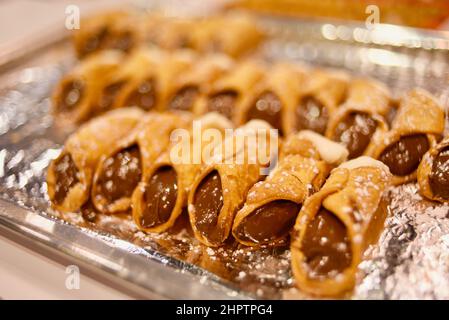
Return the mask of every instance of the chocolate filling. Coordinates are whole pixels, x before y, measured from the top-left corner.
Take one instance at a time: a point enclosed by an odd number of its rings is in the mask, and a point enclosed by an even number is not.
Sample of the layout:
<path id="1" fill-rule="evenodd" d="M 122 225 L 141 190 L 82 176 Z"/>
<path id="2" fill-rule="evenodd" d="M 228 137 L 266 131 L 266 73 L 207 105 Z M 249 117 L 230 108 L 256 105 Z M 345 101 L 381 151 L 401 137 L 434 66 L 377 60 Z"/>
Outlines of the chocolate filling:
<path id="1" fill-rule="evenodd" d="M 150 110 L 154 108 L 156 104 L 156 82 L 152 79 L 146 79 L 140 83 L 140 85 L 127 97 L 125 105 L 128 106 L 137 106 L 145 110 Z"/>
<path id="2" fill-rule="evenodd" d="M 83 56 L 93 52 L 99 49 L 104 47 L 106 42 L 109 35 L 109 31 L 107 27 L 104 27 L 99 30 L 99 32 L 93 35 L 87 39 L 82 50 L 82 54 Z"/>
<path id="3" fill-rule="evenodd" d="M 141 158 L 140 151 L 137 145 L 134 145 L 120 151 L 114 155 L 108 158 L 104 161 L 104 165 L 97 181 L 97 195 L 101 195 L 103 197 L 110 203 L 124 197 L 130 197 L 141 178 Z"/>
<path id="4" fill-rule="evenodd" d="M 221 179 L 218 171 L 214 170 L 205 177 L 201 182 L 195 192 L 193 204 L 195 208 L 196 220 L 195 224 L 200 233 L 207 237 L 210 241 L 221 241 L 217 232 L 216 226 L 217 228 L 218 217 L 223 206 L 223 197 Z"/>
<path id="5" fill-rule="evenodd" d="M 301 246 L 302 251 L 305 257 L 305 261 L 310 270 L 309 276 L 313 278 L 318 277 L 330 277 L 342 272 L 350 266 L 352 258 L 350 243 L 345 225 L 331 212 L 322 207 L 312 221 L 307 225 L 304 237 Z"/>
<path id="6" fill-rule="evenodd" d="M 130 31 L 125 31 L 123 32 L 118 34 L 111 37 L 110 44 L 108 47 L 126 52 L 130 52 L 128 51 L 134 46 L 134 42 L 133 35 Z"/>
<path id="7" fill-rule="evenodd" d="M 378 159 L 389 167 L 391 173 L 397 176 L 405 176 L 414 172 L 417 168 L 423 156 L 429 150 L 429 143 L 425 134 L 418 134 L 414 135 L 402 136 L 397 142 L 392 144 L 385 149 Z"/>
<path id="8" fill-rule="evenodd" d="M 260 119 L 265 121 L 269 123 L 274 128 L 279 130 L 279 135 L 282 135 L 282 128 L 281 111 L 282 105 L 277 95 L 272 92 L 268 91 L 258 96 L 252 106 L 248 111 L 246 117 L 248 121 L 254 119 Z"/>
<path id="9" fill-rule="evenodd" d="M 194 86 L 186 86 L 177 91 L 177 92 L 174 96 L 169 105 L 169 109 L 176 110 L 191 111 L 193 107 L 193 105 L 199 94 L 199 92 L 198 87 Z"/>
<path id="10" fill-rule="evenodd" d="M 241 240 L 255 242 L 261 244 L 268 243 L 286 236 L 294 225 L 296 217 L 301 207 L 300 205 L 288 200 L 275 200 L 264 205 L 258 208 L 241 221 L 237 228 L 236 233 Z"/>
<path id="11" fill-rule="evenodd" d="M 54 169 L 54 173 L 56 181 L 54 198 L 53 200 L 56 204 L 61 205 L 65 199 L 70 189 L 79 182 L 78 175 L 78 170 L 70 154 L 66 153 L 61 157 L 55 160 Z"/>
<path id="12" fill-rule="evenodd" d="M 168 221 L 175 206 L 177 198 L 178 187 L 177 182 L 177 175 L 175 170 L 169 166 L 163 166 L 156 171 L 150 179 L 144 191 L 144 199 L 145 203 L 141 219 L 141 225 L 144 227 L 152 227 L 156 225 L 159 225 Z"/>
<path id="13" fill-rule="evenodd" d="M 334 139 L 344 144 L 349 152 L 349 159 L 355 158 L 361 156 L 369 144 L 372 136 L 376 130 L 377 124 L 375 120 L 369 115 L 365 113 L 353 112 L 345 117 L 336 127 L 334 135 Z"/>
<path id="14" fill-rule="evenodd" d="M 208 107 L 208 111 L 211 112 L 215 111 L 223 115 L 229 119 L 232 119 L 237 98 L 238 98 L 238 92 L 231 90 L 224 91 L 213 95 L 209 98 Z"/>
<path id="15" fill-rule="evenodd" d="M 439 152 L 439 153 L 434 160 L 429 178 L 429 182 L 432 192 L 434 195 L 444 199 L 449 199 L 449 147 L 446 148 Z"/>
<path id="16" fill-rule="evenodd" d="M 62 112 L 68 112 L 73 110 L 82 99 L 84 95 L 85 86 L 83 82 L 79 80 L 73 80 L 66 84 L 63 89 L 60 101 L 59 100 L 58 109 Z"/>
<path id="17" fill-rule="evenodd" d="M 299 104 L 296 108 L 295 112 L 296 118 L 296 129 L 299 131 L 308 129 L 316 132 L 320 134 L 324 134 L 325 133 L 329 117 L 328 110 L 322 103 L 312 96 L 307 96 L 302 98 Z"/>
<path id="18" fill-rule="evenodd" d="M 89 222 L 95 222 L 98 212 L 89 199 L 80 209 L 83 219 Z"/>
<path id="19" fill-rule="evenodd" d="M 103 90 L 101 98 L 99 102 L 99 108 L 98 113 L 106 111 L 110 109 L 115 101 L 117 94 L 126 82 L 127 81 L 117 81 L 105 87 Z"/>

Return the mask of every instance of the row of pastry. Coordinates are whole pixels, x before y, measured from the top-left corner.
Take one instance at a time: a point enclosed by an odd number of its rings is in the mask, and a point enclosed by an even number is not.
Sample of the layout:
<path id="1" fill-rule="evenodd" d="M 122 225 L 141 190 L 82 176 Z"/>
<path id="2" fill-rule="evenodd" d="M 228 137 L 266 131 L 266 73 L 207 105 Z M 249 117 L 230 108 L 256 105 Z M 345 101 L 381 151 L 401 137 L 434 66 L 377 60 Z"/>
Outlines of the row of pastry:
<path id="1" fill-rule="evenodd" d="M 240 14 L 225 14 L 200 18 L 182 18 L 170 17 L 155 13 L 128 11 L 114 11 L 85 18 L 81 22 L 81 27 L 74 32 L 73 39 L 74 46 L 78 57 L 82 58 L 99 51 L 111 49 L 127 52 L 142 45 L 149 45 L 168 50 L 188 48 L 203 53 L 223 53 L 235 57 L 245 54 L 255 49 L 264 37 L 263 32 L 251 16 Z"/>
<path id="2" fill-rule="evenodd" d="M 87 211 L 86 219 L 95 220 L 92 212 L 112 214 L 131 210 L 134 222 L 143 232 L 163 232 L 172 227 L 177 219 L 186 209 L 195 237 L 207 246 L 221 246 L 231 235 L 240 243 L 247 246 L 288 245 L 288 239 L 291 234 L 292 265 L 299 287 L 308 292 L 326 295 L 340 294 L 354 286 L 356 269 L 361 260 L 364 249 L 370 244 L 377 241 L 387 214 L 386 190 L 391 181 L 389 170 L 384 164 L 369 157 L 361 157 L 345 162 L 349 153 L 343 146 L 309 130 L 303 130 L 283 138 L 280 144 L 263 143 L 261 139 L 248 139 L 230 152 L 224 152 L 223 147 L 243 133 L 251 137 L 262 131 L 272 135 L 271 126 L 263 120 L 252 120 L 242 126 L 223 141 L 212 145 L 193 139 L 188 140 L 193 147 L 189 150 L 212 148 L 211 161 L 193 162 L 177 162 L 172 156 L 180 142 L 169 138 L 174 129 L 183 128 L 191 132 L 195 129 L 192 114 L 181 112 L 150 112 L 145 114 L 138 108 L 124 108 L 109 112 L 83 125 L 69 137 L 60 155 L 50 165 L 47 178 L 48 194 L 53 206 L 60 211 Z M 230 121 L 217 113 L 209 113 L 195 118 L 203 131 L 212 128 L 222 132 L 234 126 Z M 279 155 L 275 168 L 266 176 L 261 169 L 269 165 L 256 157 L 269 153 L 274 147 Z M 252 147 L 263 151 L 255 153 L 255 162 L 245 153 L 238 164 L 232 160 Z"/>
<path id="3" fill-rule="evenodd" d="M 389 91 L 383 84 L 373 80 L 349 77 L 344 73 L 331 70 L 313 69 L 291 62 L 268 63 L 254 60 L 236 62 L 222 55 L 213 54 L 199 57 L 191 52 L 182 50 L 168 53 L 160 50 L 139 49 L 125 57 L 116 51 L 108 51 L 93 56 L 85 60 L 63 78 L 56 87 L 53 98 L 55 112 L 60 116 L 80 121 L 112 109 L 128 106 L 137 106 L 145 110 L 176 110 L 189 111 L 196 115 L 217 112 L 225 116 L 236 126 L 240 126 L 253 119 L 264 119 L 283 136 L 302 130 L 312 130 L 344 145 L 349 150 L 349 159 L 365 155 L 378 159 L 387 165 L 394 176 L 394 184 L 400 184 L 416 180 L 418 167 L 424 154 L 436 145 L 437 141 L 443 136 L 445 124 L 444 110 L 431 94 L 421 89 L 410 90 L 398 101 L 393 100 Z"/>

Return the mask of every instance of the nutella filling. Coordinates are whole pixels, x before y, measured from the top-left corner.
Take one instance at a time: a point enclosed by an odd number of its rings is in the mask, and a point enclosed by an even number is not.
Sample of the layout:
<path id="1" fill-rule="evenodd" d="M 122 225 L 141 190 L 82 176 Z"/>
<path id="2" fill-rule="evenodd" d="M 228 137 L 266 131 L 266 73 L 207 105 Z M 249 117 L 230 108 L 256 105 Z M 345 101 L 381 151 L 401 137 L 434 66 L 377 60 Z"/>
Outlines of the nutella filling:
<path id="1" fill-rule="evenodd" d="M 80 209 L 83 219 L 89 222 L 95 222 L 98 212 L 91 201 L 90 200 L 84 204 Z"/>
<path id="2" fill-rule="evenodd" d="M 113 36 L 110 41 L 111 42 L 109 46 L 111 49 L 115 49 L 120 50 L 125 52 L 129 52 L 130 49 L 134 46 L 134 42 L 133 35 L 130 31 L 127 31 L 123 32 Z"/>
<path id="3" fill-rule="evenodd" d="M 61 98 L 58 105 L 60 111 L 65 112 L 69 112 L 73 110 L 82 99 L 84 95 L 84 83 L 79 80 L 73 80 L 66 84 L 63 89 L 62 93 Z"/>
<path id="4" fill-rule="evenodd" d="M 321 207 L 312 221 L 307 225 L 304 237 L 302 241 L 301 248 L 305 258 L 305 262 L 309 269 L 309 275 L 311 278 L 322 277 L 332 277 L 342 272 L 351 265 L 352 255 L 346 227 L 333 213 Z"/>
<path id="5" fill-rule="evenodd" d="M 144 190 L 144 201 L 145 203 L 141 219 L 141 226 L 148 228 L 162 224 L 168 221 L 175 206 L 177 198 L 178 188 L 176 171 L 170 166 L 163 166 L 157 170 L 150 179 Z"/>
<path id="6" fill-rule="evenodd" d="M 303 130 L 311 130 L 321 134 L 325 133 L 329 117 L 328 110 L 322 103 L 312 96 L 307 96 L 302 98 L 299 104 L 296 108 L 295 112 L 296 118 L 296 128 L 298 131 Z"/>
<path id="7" fill-rule="evenodd" d="M 199 90 L 198 87 L 194 86 L 186 86 L 177 91 L 170 103 L 169 105 L 169 109 L 176 110 L 188 111 L 192 111 L 193 107 L 193 105 L 199 94 Z"/>
<path id="8" fill-rule="evenodd" d="M 137 145 L 135 145 L 120 151 L 114 155 L 108 158 L 104 161 L 104 165 L 97 181 L 97 195 L 101 195 L 103 197 L 110 203 L 115 201 L 124 197 L 130 197 L 141 178 L 141 158 L 140 151 Z"/>
<path id="9" fill-rule="evenodd" d="M 54 198 L 53 200 L 56 204 L 61 205 L 64 201 L 70 189 L 79 182 L 78 175 L 78 170 L 70 154 L 66 153 L 61 157 L 55 160 L 54 169 L 54 173 L 56 181 Z"/>
<path id="10" fill-rule="evenodd" d="M 107 27 L 104 27 L 99 30 L 99 32 L 93 35 L 87 39 L 82 50 L 82 54 L 83 56 L 93 52 L 105 46 L 105 43 L 109 35 L 109 31 Z"/>
<path id="11" fill-rule="evenodd" d="M 264 205 L 258 208 L 242 220 L 237 229 L 236 232 L 239 238 L 244 241 L 249 241 L 261 244 L 267 243 L 287 236 L 294 224 L 299 211 L 301 207 L 299 204 L 288 200 L 275 200 Z"/>
<path id="12" fill-rule="evenodd" d="M 145 110 L 150 110 L 154 108 L 156 104 L 156 85 L 154 79 L 146 79 L 140 83 L 140 85 L 127 97 L 125 105 L 128 106 L 137 106 Z"/>
<path id="13" fill-rule="evenodd" d="M 429 183 L 432 191 L 434 195 L 444 199 L 449 199 L 449 147 L 447 147 L 438 154 L 434 160 L 429 178 Z"/>
<path id="14" fill-rule="evenodd" d="M 415 134 L 401 137 L 397 142 L 392 144 L 385 149 L 378 159 L 389 167 L 391 173 L 397 176 L 405 176 L 414 172 L 417 168 L 423 156 L 429 150 L 429 143 L 425 134 Z"/>
<path id="15" fill-rule="evenodd" d="M 215 241 L 220 242 L 221 240 L 217 228 L 218 217 L 223 206 L 223 197 L 221 179 L 218 171 L 214 170 L 203 179 L 196 190 L 193 203 L 195 210 L 196 218 L 195 224 L 200 233 L 207 237 L 211 241 Z"/>
<path id="16" fill-rule="evenodd" d="M 110 84 L 103 89 L 102 95 L 100 99 L 98 107 L 99 107 L 98 113 L 100 113 L 108 110 L 111 109 L 117 95 L 117 94 L 126 82 L 127 81 L 118 81 L 111 84 Z"/>
<path id="17" fill-rule="evenodd" d="M 369 144 L 374 133 L 376 131 L 377 125 L 376 121 L 366 113 L 354 112 L 347 115 L 337 126 L 335 130 L 334 137 L 335 140 L 344 144 L 349 152 L 349 159 L 352 159 L 361 156 Z"/>
<path id="18" fill-rule="evenodd" d="M 209 98 L 208 107 L 208 112 L 218 112 L 226 117 L 231 120 L 233 116 L 235 106 L 238 95 L 237 91 L 229 90 L 230 91 L 225 91 L 215 94 Z"/>
<path id="19" fill-rule="evenodd" d="M 282 135 L 282 128 L 281 111 L 282 105 L 280 100 L 278 96 L 272 92 L 268 91 L 259 95 L 256 99 L 252 106 L 248 111 L 246 117 L 248 121 L 255 119 L 260 119 L 265 121 L 269 123 L 274 128 L 279 130 L 279 135 Z"/>

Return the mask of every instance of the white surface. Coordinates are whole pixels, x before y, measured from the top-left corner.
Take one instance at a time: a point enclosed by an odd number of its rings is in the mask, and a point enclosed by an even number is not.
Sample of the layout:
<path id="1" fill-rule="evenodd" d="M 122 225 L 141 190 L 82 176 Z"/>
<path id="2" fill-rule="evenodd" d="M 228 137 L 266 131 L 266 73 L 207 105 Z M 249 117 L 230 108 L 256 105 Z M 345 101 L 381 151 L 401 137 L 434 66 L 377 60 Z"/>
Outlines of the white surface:
<path id="1" fill-rule="evenodd" d="M 3 299 L 130 299 L 130 297 L 124 294 L 106 286 L 82 274 L 80 276 L 79 289 L 70 290 L 66 288 L 66 282 L 68 274 L 66 274 L 66 267 L 33 252 L 5 238 L 0 236 L 0 298 Z"/>

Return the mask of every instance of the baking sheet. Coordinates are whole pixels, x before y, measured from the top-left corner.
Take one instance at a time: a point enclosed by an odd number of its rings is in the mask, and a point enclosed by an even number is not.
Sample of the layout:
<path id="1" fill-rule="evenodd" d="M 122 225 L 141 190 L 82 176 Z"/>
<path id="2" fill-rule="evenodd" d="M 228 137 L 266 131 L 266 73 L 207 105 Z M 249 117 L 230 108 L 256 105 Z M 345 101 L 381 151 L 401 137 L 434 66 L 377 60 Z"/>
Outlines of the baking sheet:
<path id="1" fill-rule="evenodd" d="M 238 246 L 231 241 L 222 248 L 206 248 L 194 239 L 185 217 L 181 218 L 173 229 L 161 235 L 146 235 L 136 229 L 129 216 L 99 216 L 95 224 L 83 221 L 78 214 L 61 215 L 51 210 L 46 195 L 45 172 L 49 161 L 57 156 L 65 139 L 76 128 L 58 125 L 49 113 L 51 89 L 60 77 L 74 62 L 70 45 L 66 42 L 57 44 L 24 62 L 0 78 L 0 198 L 0 225 L 14 230 L 76 258 L 87 262 L 132 284 L 170 298 L 309 298 L 295 289 L 290 267 L 290 253 L 288 248 L 255 249 Z M 322 23 L 317 21 L 294 20 L 260 17 L 261 23 L 272 38 L 264 45 L 259 54 L 268 59 L 288 59 L 304 61 L 323 66 L 344 68 L 354 74 L 371 76 L 387 83 L 397 96 L 416 85 L 433 92 L 448 108 L 449 84 L 448 38 L 446 34 L 425 32 L 401 27 L 383 26 L 377 37 L 359 25 Z M 359 283 L 349 298 L 389 299 L 410 298 L 449 298 L 449 206 L 430 203 L 419 197 L 415 183 L 390 189 L 390 215 L 378 245 L 369 248 L 358 272 Z M 393 31 L 400 42 L 394 42 Z"/>

